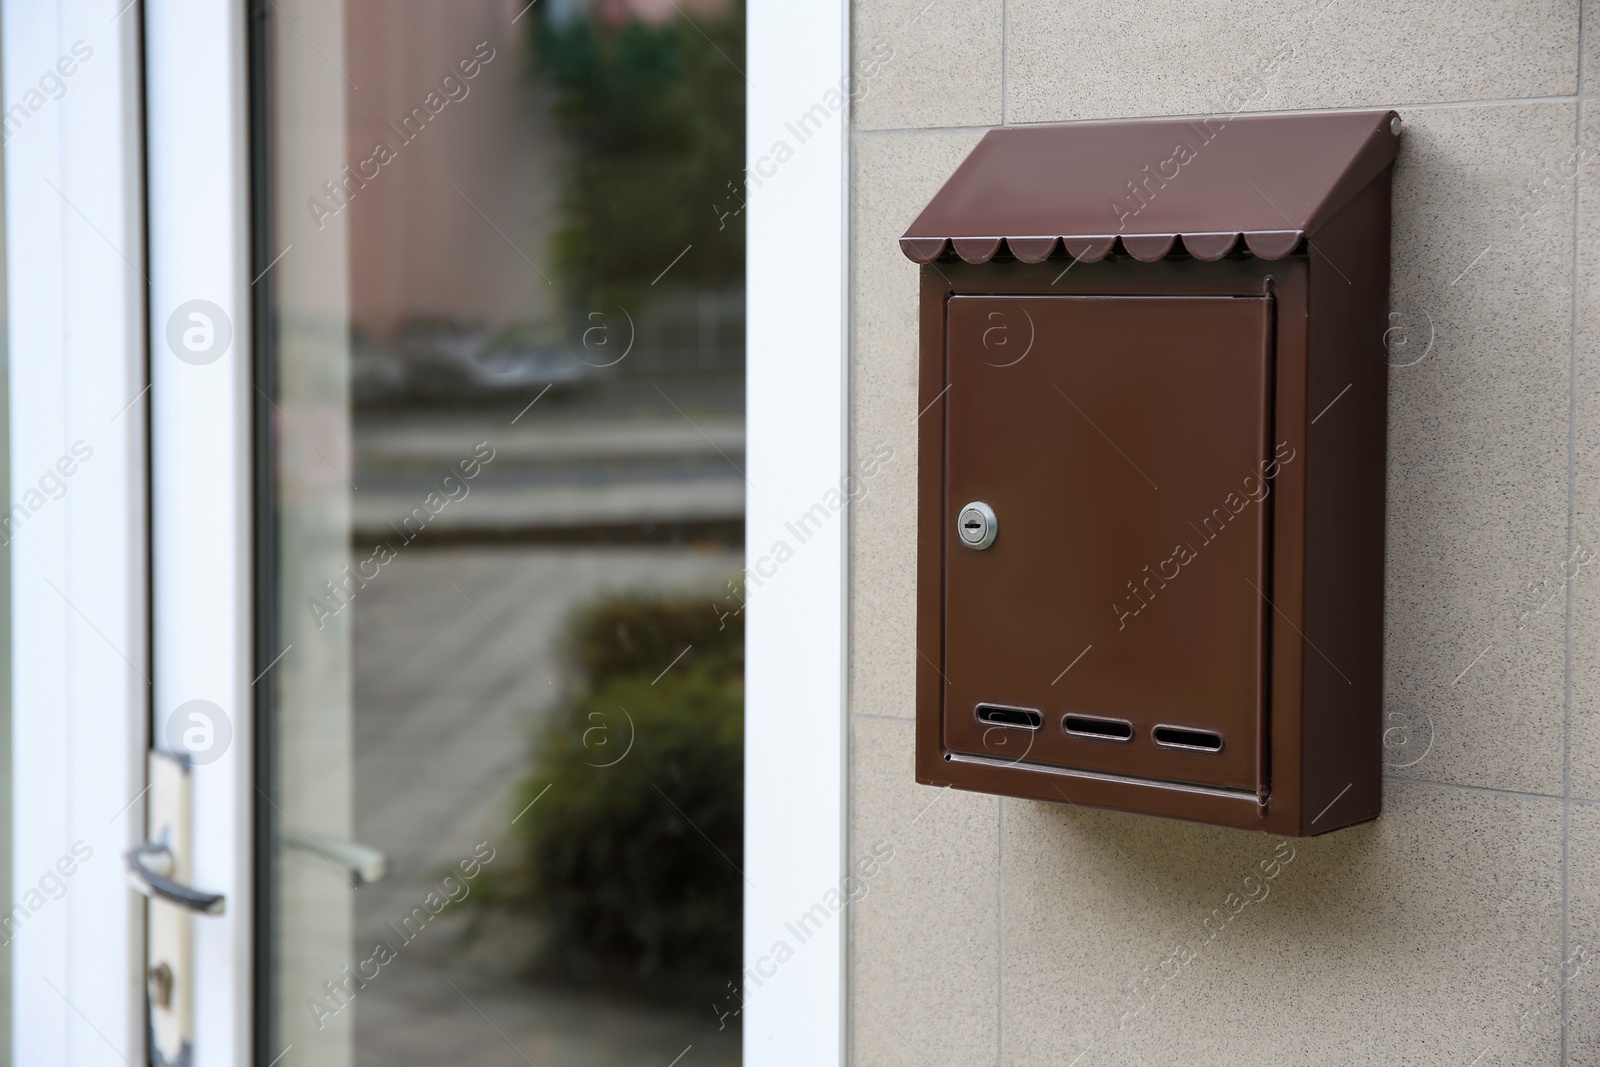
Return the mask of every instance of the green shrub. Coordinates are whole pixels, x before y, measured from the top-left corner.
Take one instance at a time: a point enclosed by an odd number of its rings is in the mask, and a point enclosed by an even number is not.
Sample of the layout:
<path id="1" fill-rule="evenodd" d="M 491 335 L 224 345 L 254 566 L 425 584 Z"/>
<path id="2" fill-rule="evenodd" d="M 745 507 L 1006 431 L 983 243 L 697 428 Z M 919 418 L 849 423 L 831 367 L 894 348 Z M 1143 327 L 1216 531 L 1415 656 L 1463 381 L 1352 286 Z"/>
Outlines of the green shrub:
<path id="1" fill-rule="evenodd" d="M 566 653 L 575 682 L 537 740 L 532 771 L 520 788 L 519 808 L 541 798 L 515 825 L 520 870 L 494 888 L 499 904 L 538 918 L 544 935 L 537 968 L 548 977 L 700 1006 L 721 994 L 740 971 L 743 814 L 743 615 L 719 620 L 709 598 L 675 599 L 635 596 L 607 598 L 578 614 L 570 624 Z"/>
<path id="2" fill-rule="evenodd" d="M 692 242 L 696 251 L 674 268 L 674 283 L 713 288 L 742 281 L 744 274 L 743 214 L 721 219 L 712 204 L 726 202 L 731 213 L 743 202 L 745 101 L 743 0 L 733 0 L 721 14 L 670 18 L 658 23 L 631 19 L 612 27 L 587 17 L 562 19 L 548 3 L 535 9 L 530 22 L 532 66 L 536 76 L 554 89 L 556 117 L 572 155 L 562 199 L 563 224 L 553 238 L 556 266 L 569 295 L 585 308 L 616 303 L 638 306 L 661 271 Z"/>

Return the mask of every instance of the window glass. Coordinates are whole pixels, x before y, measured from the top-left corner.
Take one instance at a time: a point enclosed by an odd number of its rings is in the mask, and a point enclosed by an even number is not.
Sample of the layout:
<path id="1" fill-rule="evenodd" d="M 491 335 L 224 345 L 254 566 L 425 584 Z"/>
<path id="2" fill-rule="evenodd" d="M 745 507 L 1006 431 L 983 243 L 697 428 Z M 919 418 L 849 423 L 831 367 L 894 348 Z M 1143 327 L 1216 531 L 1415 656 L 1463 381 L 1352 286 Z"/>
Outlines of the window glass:
<path id="1" fill-rule="evenodd" d="M 494 1064 L 737 1064 L 742 838 L 744 401 L 743 14 L 739 0 L 341 0 L 273 0 L 257 23 L 256 78 L 262 539 L 258 990 L 263 1064 L 292 1044 L 295 1065 Z"/>

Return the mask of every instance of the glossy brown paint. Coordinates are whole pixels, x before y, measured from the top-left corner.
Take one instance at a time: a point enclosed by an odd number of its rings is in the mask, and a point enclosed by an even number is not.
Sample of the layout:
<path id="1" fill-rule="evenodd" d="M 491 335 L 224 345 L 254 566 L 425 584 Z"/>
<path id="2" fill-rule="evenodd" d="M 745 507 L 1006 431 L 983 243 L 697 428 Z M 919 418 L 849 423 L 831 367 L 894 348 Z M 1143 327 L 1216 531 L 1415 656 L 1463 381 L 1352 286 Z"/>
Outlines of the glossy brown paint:
<path id="1" fill-rule="evenodd" d="M 1030 761 L 1257 791 L 1261 783 L 1256 748 L 1264 705 L 1264 604 L 1255 590 L 1265 586 L 1267 415 L 1270 299 L 1231 297 L 954 296 L 947 305 L 945 596 L 947 747 L 967 755 L 1011 757 L 1026 743 Z M 994 507 L 1000 535 L 985 551 L 966 548 L 956 533 L 956 512 L 976 498 Z M 1047 728 L 1023 734 L 959 713 L 986 701 L 1041 710 Z M 1060 726 L 1067 713 L 1131 722 L 1134 735 L 1126 742 L 1069 734 Z M 1156 746 L 1150 738 L 1159 724 L 1217 732 L 1223 745 L 1218 752 Z"/>
<path id="2" fill-rule="evenodd" d="M 919 470 L 917 776 L 920 782 L 1304 836 L 1374 818 L 1380 805 L 1382 585 L 1389 195 L 1388 113 L 1337 117 L 1348 158 L 1338 174 L 1295 201 L 1307 240 L 1276 262 L 1237 249 L 1214 262 L 1187 255 L 1180 244 L 1148 262 L 1127 254 L 1118 239 L 1102 259 L 1021 263 L 1003 242 L 990 259 L 969 264 L 952 244 L 922 270 Z M 970 500 L 987 500 L 999 516 L 999 536 L 988 550 L 967 549 L 956 536 L 955 513 Z M 1151 737 L 1158 723 L 1216 732 L 1221 752 L 1161 748 Z M 1069 735 L 1061 724 L 1068 712 L 1132 723 L 1129 742 Z M 984 701 L 1041 711 L 1038 731 L 980 724 L 975 705 Z M 1387 158 L 1351 129 L 1388 136 Z M 1255 183 L 1281 191 L 1285 182 L 1260 174 Z"/>
<path id="3" fill-rule="evenodd" d="M 952 250 L 967 263 L 984 263 L 1003 249 L 1021 262 L 1040 262 L 1058 250 L 1088 263 L 1116 251 L 1146 262 L 1181 253 L 1209 262 L 1244 249 L 1261 258 L 1280 259 L 1297 251 L 1305 234 L 1315 233 L 1392 163 L 1396 153 L 1391 111 L 1279 116 L 1242 116 L 999 128 L 988 132 L 901 238 L 902 251 L 916 262 L 928 262 Z"/>

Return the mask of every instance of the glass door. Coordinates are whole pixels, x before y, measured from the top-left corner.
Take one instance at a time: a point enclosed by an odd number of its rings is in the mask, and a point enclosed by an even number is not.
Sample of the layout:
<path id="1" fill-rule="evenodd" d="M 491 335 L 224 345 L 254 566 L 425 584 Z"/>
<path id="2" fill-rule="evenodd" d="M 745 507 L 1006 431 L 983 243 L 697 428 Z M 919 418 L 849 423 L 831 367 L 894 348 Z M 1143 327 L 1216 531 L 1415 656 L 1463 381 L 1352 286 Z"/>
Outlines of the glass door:
<path id="1" fill-rule="evenodd" d="M 76 345 L 60 377 L 22 377 L 11 410 L 49 423 L 62 396 L 77 420 L 107 417 L 123 436 L 95 446 L 105 514 L 75 487 L 67 535 L 18 542 L 17 617 L 82 618 L 82 625 L 31 627 L 18 662 L 19 724 L 67 708 L 68 728 L 17 732 L 18 796 L 71 796 L 112 857 L 73 884 L 74 913 L 18 942 L 14 976 L 45 960 L 68 960 L 59 988 L 17 985 L 17 1047 L 113 1046 L 127 1059 L 218 1067 L 409 1062 L 734 1063 L 818 1065 L 841 1062 L 844 914 L 792 950 L 790 926 L 843 885 L 843 776 L 845 468 L 845 11 L 754 4 L 748 39 L 739 0 L 458 1 L 141 0 L 106 11 L 60 0 L 0 0 L 45 26 L 121 26 L 119 60 L 89 107 L 61 108 L 73 153 L 8 151 L 7 170 L 91 157 L 76 173 L 106 198 L 84 207 L 63 201 L 61 181 L 7 186 L 14 246 L 49 251 L 54 233 L 75 235 L 66 270 L 29 272 L 28 300 L 12 300 L 13 336 Z M 46 587 L 57 554 L 93 580 Z"/>
<path id="2" fill-rule="evenodd" d="M 743 845 L 744 239 L 743 0 L 271 0 L 251 20 L 254 200 L 255 646 L 255 1059 L 300 1064 L 738 1064 Z"/>

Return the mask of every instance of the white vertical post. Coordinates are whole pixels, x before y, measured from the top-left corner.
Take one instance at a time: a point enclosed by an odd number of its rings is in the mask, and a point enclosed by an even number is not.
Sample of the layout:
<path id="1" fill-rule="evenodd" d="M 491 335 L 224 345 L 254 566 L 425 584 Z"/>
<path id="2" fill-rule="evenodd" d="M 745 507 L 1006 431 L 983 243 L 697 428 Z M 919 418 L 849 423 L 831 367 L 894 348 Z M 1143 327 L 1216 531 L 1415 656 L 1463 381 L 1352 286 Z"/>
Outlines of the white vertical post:
<path id="1" fill-rule="evenodd" d="M 788 926 L 841 885 L 845 839 L 845 666 L 847 511 L 830 507 L 829 491 L 841 492 L 847 454 L 847 142 L 848 3 L 751 1 L 748 18 L 747 214 L 748 266 L 748 393 L 746 806 L 743 1040 L 746 1067 L 828 1067 L 844 1062 L 844 915 L 801 943 Z M 830 517 L 801 541 L 791 525 L 819 503 Z"/>
<path id="2" fill-rule="evenodd" d="M 252 886 L 251 529 L 251 358 L 246 3 L 211 0 L 147 0 L 145 15 L 150 258 L 153 701 L 154 743 L 164 746 L 165 725 L 178 706 L 200 699 L 218 708 L 232 735 L 220 757 L 194 767 L 194 886 L 227 895 L 226 914 L 194 919 L 195 1067 L 238 1067 L 249 1062 L 251 1033 Z"/>
<path id="3" fill-rule="evenodd" d="M 0 525 L 12 553 L 13 874 L 0 935 L 12 940 L 12 1063 L 72 1065 L 143 1061 L 142 901 L 125 886 L 121 855 L 143 832 L 143 759 L 148 693 L 144 359 L 144 277 L 137 9 L 118 14 L 125 0 L 3 0 L 5 158 L 11 425 L 9 514 Z"/>

